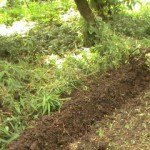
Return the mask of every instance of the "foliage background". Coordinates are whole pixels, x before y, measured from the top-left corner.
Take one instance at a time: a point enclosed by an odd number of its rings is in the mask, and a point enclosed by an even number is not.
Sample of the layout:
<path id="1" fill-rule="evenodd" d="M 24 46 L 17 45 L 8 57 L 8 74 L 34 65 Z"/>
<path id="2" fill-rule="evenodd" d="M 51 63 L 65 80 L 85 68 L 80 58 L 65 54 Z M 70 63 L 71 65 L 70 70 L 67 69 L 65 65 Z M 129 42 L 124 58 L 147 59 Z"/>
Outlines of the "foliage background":
<path id="1" fill-rule="evenodd" d="M 136 1 L 124 1 L 124 3 L 120 3 L 120 1 L 114 1 L 110 8 L 113 9 L 112 15 L 108 14 L 108 8 L 104 8 L 103 10 L 107 20 L 105 21 L 95 13 L 97 21 L 95 26 L 87 26 L 87 24 L 80 15 L 73 1 L 62 0 L 64 1 L 52 0 L 54 1 L 27 1 L 27 5 L 24 1 L 16 1 L 11 5 L 0 8 L 0 23 L 6 25 L 6 28 L 11 27 L 15 21 L 19 21 L 22 20 L 27 22 L 34 21 L 36 26 L 22 35 L 15 33 L 10 36 L 0 36 L 0 149 L 5 149 L 8 144 L 17 138 L 22 130 L 28 127 L 31 127 L 35 120 L 43 115 L 49 115 L 60 108 L 64 102 L 68 101 L 71 93 L 74 88 L 85 90 L 88 88 L 84 86 L 83 80 L 93 74 L 99 73 L 101 74 L 109 69 L 117 69 L 120 65 L 128 63 L 128 58 L 140 52 L 140 48 L 146 48 L 150 47 L 150 43 L 149 39 L 150 33 L 150 16 L 149 5 L 142 6 L 138 11 L 132 11 L 125 6 L 132 7 Z M 91 38 L 86 39 L 90 43 L 95 43 L 89 47 L 85 47 L 85 38 L 87 31 Z M 110 6 L 104 1 L 106 3 L 106 7 Z M 149 65 L 149 61 L 147 61 L 147 65 Z"/>

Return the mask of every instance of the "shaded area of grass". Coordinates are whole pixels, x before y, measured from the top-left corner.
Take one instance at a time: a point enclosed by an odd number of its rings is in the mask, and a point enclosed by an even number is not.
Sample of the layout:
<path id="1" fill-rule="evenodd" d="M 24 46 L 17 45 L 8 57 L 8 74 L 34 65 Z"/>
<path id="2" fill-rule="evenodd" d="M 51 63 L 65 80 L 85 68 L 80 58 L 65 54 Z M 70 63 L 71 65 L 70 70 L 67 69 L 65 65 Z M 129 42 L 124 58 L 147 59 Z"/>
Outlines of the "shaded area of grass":
<path id="1" fill-rule="evenodd" d="M 78 48 L 76 46 L 78 45 L 78 47 L 82 44 L 79 37 L 78 38 L 77 30 L 64 25 L 57 26 L 57 24 L 53 24 L 55 25 L 47 26 L 41 26 L 37 27 L 28 33 L 23 37 L 19 35 L 13 35 L 9 37 L 4 37 L 0 36 L 0 41 L 1 39 L 0 45 L 1 49 L 0 50 L 0 58 L 2 59 L 6 59 L 9 61 L 17 63 L 21 60 L 23 60 L 29 63 L 39 63 L 38 61 L 39 57 L 46 56 L 44 55 L 56 54 L 62 56 L 63 56 L 65 52 L 68 52 L 73 51 Z"/>
<path id="2" fill-rule="evenodd" d="M 139 11 L 135 12 L 122 13 L 119 17 L 119 15 L 114 15 L 112 18 L 112 22 L 110 19 L 110 23 L 113 29 L 116 32 L 122 35 L 124 34 L 125 36 L 129 37 L 133 37 L 137 39 L 141 39 L 148 38 L 150 37 L 150 22 L 149 24 L 150 17 L 150 13 L 149 8 L 150 10 L 150 5 L 148 4 L 146 5 L 141 7 Z"/>

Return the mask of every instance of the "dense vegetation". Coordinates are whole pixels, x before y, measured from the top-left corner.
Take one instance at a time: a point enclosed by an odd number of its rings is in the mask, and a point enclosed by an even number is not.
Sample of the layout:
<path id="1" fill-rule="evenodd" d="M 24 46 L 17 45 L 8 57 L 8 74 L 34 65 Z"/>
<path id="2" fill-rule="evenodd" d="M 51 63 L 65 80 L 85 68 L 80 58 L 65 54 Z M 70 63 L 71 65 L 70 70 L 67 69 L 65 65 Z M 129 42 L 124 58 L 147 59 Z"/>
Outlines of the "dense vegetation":
<path id="1" fill-rule="evenodd" d="M 20 27 L 20 33 L 15 32 L 11 34 L 11 30 L 6 34 L 3 32 L 0 33 L 0 149 L 5 149 L 8 144 L 19 136 L 21 131 L 29 126 L 29 122 L 33 122 L 38 118 L 44 115 L 48 115 L 52 112 L 59 109 L 65 101 L 69 100 L 69 96 L 74 88 L 78 88 L 87 89 L 82 82 L 83 79 L 92 74 L 96 74 L 98 72 L 102 73 L 111 68 L 117 68 L 122 64 L 128 63 L 127 58 L 139 52 L 141 48 L 146 48 L 150 47 L 150 4 L 142 5 L 133 1 L 128 1 L 124 0 L 124 3 L 120 3 L 120 0 L 116 0 L 116 3 L 110 3 L 104 0 L 103 9 L 97 0 L 89 2 L 86 1 L 94 19 L 94 23 L 91 23 L 76 5 L 79 1 L 56 0 L 50 1 L 24 1 L 18 0 L 17 2 L 9 1 L 6 6 L 0 8 L 0 27 L 2 27 L 1 31 L 8 29 L 12 26 Z M 31 23 L 32 25 L 28 31 L 24 32 L 25 27 L 21 27 L 19 23 L 26 24 Z M 139 10 L 135 10 L 134 6 L 139 7 Z M 149 66 L 149 55 L 148 57 L 147 65 Z M 98 2 L 99 7 L 95 7 Z"/>

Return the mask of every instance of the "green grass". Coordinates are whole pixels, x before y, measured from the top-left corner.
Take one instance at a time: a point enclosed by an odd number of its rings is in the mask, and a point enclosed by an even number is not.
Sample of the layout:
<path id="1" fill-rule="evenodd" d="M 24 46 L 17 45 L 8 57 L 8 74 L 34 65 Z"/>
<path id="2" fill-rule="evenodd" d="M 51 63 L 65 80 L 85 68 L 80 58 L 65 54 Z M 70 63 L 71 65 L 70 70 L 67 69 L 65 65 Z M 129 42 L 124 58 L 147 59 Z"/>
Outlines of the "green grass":
<path id="1" fill-rule="evenodd" d="M 64 101 L 68 100 L 68 98 L 62 98 L 61 96 L 63 93 L 70 94 L 71 90 L 74 86 L 78 85 L 78 81 L 80 78 L 81 74 L 78 75 L 72 68 L 65 68 L 65 70 L 57 70 L 45 67 L 34 66 L 29 66 L 21 64 L 13 64 L 6 61 L 0 61 L 0 68 L 1 71 L 0 76 L 0 86 L 1 92 L 0 99 L 0 103 L 2 107 L 0 118 L 0 131 L 1 135 L 0 140 L 0 145 L 6 144 L 8 143 L 18 136 L 20 132 L 23 128 L 27 126 L 29 120 L 33 120 L 42 115 L 49 114 L 53 111 L 58 109 Z"/>
<path id="2" fill-rule="evenodd" d="M 27 20 L 28 21 L 37 21 L 41 23 L 48 24 L 50 24 L 52 21 L 55 22 L 59 23 L 60 22 L 59 18 L 59 14 L 61 13 L 65 13 L 68 9 L 68 8 L 72 7 L 72 1 L 66 3 L 62 1 L 63 2 L 59 3 L 56 1 L 51 1 L 47 2 L 43 2 L 39 3 L 35 2 L 29 2 L 28 4 L 29 8 L 25 3 L 21 3 L 17 2 L 13 7 L 5 7 L 0 9 L 0 14 L 1 12 L 0 19 L 0 23 L 4 23 L 8 25 L 10 25 L 15 21 L 21 20 L 23 18 Z"/>
<path id="3" fill-rule="evenodd" d="M 149 38 L 150 36 L 150 22 L 149 24 L 150 17 L 150 13 L 149 8 L 150 10 L 150 5 L 148 4 L 145 6 L 141 7 L 139 11 L 135 12 L 122 13 L 120 16 L 114 15 L 111 23 L 111 21 L 110 22 L 111 24 L 113 29 L 114 30 L 122 35 L 123 34 L 128 37 L 133 37 L 137 39 Z"/>

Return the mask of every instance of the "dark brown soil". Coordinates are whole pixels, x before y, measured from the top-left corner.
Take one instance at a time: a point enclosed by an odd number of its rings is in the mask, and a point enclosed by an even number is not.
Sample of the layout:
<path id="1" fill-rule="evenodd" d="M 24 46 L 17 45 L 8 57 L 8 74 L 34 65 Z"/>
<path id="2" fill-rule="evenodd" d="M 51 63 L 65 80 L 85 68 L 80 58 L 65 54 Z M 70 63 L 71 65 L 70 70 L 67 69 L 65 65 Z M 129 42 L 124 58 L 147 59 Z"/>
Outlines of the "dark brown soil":
<path id="1" fill-rule="evenodd" d="M 95 77 L 95 79 L 89 78 L 86 83 L 89 88 L 85 91 L 77 91 L 73 93 L 72 98 L 69 102 L 66 102 L 59 112 L 54 113 L 50 116 L 45 116 L 37 123 L 36 127 L 30 129 L 26 129 L 20 136 L 16 141 L 9 145 L 8 150 L 70 150 L 69 144 L 81 138 L 85 135 L 91 130 L 91 126 L 95 124 L 98 121 L 102 120 L 105 115 L 111 115 L 116 108 L 120 108 L 124 103 L 130 103 L 131 98 L 134 98 L 144 91 L 150 83 L 150 74 L 143 64 L 142 60 L 132 61 L 131 65 L 125 65 L 117 70 L 108 71 L 107 73 L 102 76 Z M 87 150 L 101 150 L 106 149 L 106 144 L 100 141 L 97 146 L 92 148 L 88 148 Z M 81 150 L 86 150 L 83 148 L 78 148 Z"/>

